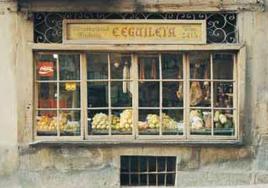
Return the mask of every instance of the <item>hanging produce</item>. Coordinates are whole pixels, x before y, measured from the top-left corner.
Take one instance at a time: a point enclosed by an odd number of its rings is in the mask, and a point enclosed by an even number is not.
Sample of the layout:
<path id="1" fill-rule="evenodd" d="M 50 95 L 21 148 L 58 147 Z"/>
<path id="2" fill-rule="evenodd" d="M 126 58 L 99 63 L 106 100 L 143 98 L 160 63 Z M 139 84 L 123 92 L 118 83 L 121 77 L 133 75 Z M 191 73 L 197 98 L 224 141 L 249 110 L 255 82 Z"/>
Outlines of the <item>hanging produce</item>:
<path id="1" fill-rule="evenodd" d="M 190 92 L 190 97 L 191 101 L 190 102 L 191 106 L 195 106 L 199 104 L 202 101 L 203 97 L 202 89 L 199 81 L 194 81 L 191 83 Z M 193 78 L 196 78 L 197 77 L 199 65 L 195 65 L 194 73 L 193 74 Z"/>
<path id="2" fill-rule="evenodd" d="M 141 60 L 140 64 L 139 77 L 140 80 L 144 80 L 145 78 L 145 66 L 143 62 Z M 141 83 L 143 83 L 142 81 Z"/>
<path id="3" fill-rule="evenodd" d="M 129 88 L 129 82 L 126 81 L 127 78 L 128 80 L 130 76 L 130 72 L 129 68 L 128 63 L 127 61 L 124 62 L 123 73 L 123 93 L 127 93 Z"/>
<path id="4" fill-rule="evenodd" d="M 156 62 L 154 58 L 152 61 L 151 77 L 151 79 L 157 79 L 157 71 Z"/>

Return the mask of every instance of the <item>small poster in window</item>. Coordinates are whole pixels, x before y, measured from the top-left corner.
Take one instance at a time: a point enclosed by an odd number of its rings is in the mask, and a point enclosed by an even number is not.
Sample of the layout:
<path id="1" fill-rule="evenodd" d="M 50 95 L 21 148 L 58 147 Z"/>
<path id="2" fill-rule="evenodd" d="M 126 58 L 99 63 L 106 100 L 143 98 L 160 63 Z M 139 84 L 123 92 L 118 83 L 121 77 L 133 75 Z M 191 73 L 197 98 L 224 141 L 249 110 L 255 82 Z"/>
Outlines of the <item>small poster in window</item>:
<path id="1" fill-rule="evenodd" d="M 65 87 L 66 91 L 75 91 L 76 89 L 76 83 L 72 82 L 67 82 L 66 84 L 65 82 Z"/>
<path id="2" fill-rule="evenodd" d="M 38 73 L 40 77 L 53 77 L 54 73 L 54 62 L 44 61 L 40 61 L 42 62 L 38 62 Z"/>

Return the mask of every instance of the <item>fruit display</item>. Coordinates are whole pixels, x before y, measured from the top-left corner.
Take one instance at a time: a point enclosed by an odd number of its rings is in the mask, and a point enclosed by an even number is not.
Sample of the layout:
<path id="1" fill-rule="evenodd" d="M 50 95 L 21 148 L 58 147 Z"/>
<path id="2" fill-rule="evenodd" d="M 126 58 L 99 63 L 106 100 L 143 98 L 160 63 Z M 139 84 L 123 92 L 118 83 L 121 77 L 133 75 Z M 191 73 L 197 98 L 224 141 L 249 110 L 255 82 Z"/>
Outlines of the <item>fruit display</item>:
<path id="1" fill-rule="evenodd" d="M 178 123 L 173 119 L 169 116 L 167 114 L 163 113 L 162 115 L 162 119 L 163 129 L 174 129 L 178 128 Z"/>
<path id="2" fill-rule="evenodd" d="M 57 117 L 50 117 L 46 115 L 42 115 L 42 116 L 37 117 L 37 131 L 40 132 L 57 132 Z M 75 132 L 79 130 L 79 122 L 77 121 L 69 121 L 68 119 L 68 115 L 70 114 L 63 112 L 62 111 L 59 115 L 59 121 L 58 119 L 60 132 Z"/>
<path id="3" fill-rule="evenodd" d="M 190 123 L 191 127 L 193 130 L 197 130 L 203 128 L 204 126 L 203 116 L 201 112 L 197 110 L 192 110 L 190 113 Z"/>
<path id="4" fill-rule="evenodd" d="M 231 128 L 233 127 L 233 123 L 230 117 L 229 119 L 227 114 L 224 114 L 219 111 L 216 111 L 214 115 L 214 119 L 213 119 L 215 127 L 216 128 Z M 230 114 L 229 116 L 231 116 Z"/>
<path id="5" fill-rule="evenodd" d="M 132 110 L 124 110 L 120 115 L 120 117 L 113 115 L 111 117 L 111 128 L 112 130 L 123 131 L 131 131 L 133 126 L 132 123 Z M 97 130 L 108 130 L 109 128 L 109 116 L 106 114 L 102 113 L 98 113 L 93 117 L 92 128 L 92 129 Z"/>
<path id="6" fill-rule="evenodd" d="M 107 115 L 103 113 L 97 113 L 93 118 L 92 125 L 92 129 L 101 130 L 105 130 L 109 129 L 109 119 L 108 115 Z"/>
<path id="7" fill-rule="evenodd" d="M 120 118 L 118 116 L 114 115 L 112 115 L 111 118 L 111 126 L 112 130 L 120 130 Z"/>
<path id="8" fill-rule="evenodd" d="M 132 121 L 133 118 L 132 117 L 133 111 L 129 109 L 125 110 L 120 114 L 120 130 L 123 131 L 131 131 L 133 126 Z"/>
<path id="9" fill-rule="evenodd" d="M 158 129 L 160 126 L 160 117 L 158 115 L 154 114 L 148 114 L 146 118 L 149 128 L 154 129 Z"/>
<path id="10" fill-rule="evenodd" d="M 57 130 L 57 119 L 56 117 L 40 116 L 38 117 L 37 118 L 37 131 L 41 131 L 56 132 Z"/>
<path id="11" fill-rule="evenodd" d="M 129 131 L 131 131 L 133 127 L 133 111 L 129 109 L 126 109 L 120 113 L 120 117 L 113 115 L 111 117 L 111 130 L 116 131 L 124 132 Z M 154 114 L 148 114 L 146 117 L 146 121 L 139 121 L 138 124 L 138 129 L 141 130 L 159 129 L 160 125 L 160 118 L 158 115 Z M 101 131 L 102 130 L 108 130 L 109 128 L 109 116 L 106 114 L 102 113 L 98 113 L 94 115 L 92 122 L 92 129 Z M 182 124 L 184 123 L 179 123 L 177 122 L 169 116 L 167 114 L 163 113 L 163 129 L 178 129 L 182 130 L 184 125 Z"/>
<path id="12" fill-rule="evenodd" d="M 139 130 L 154 129 L 159 129 L 161 121 L 159 116 L 155 114 L 148 114 L 145 122 L 139 121 L 138 124 Z M 162 119 L 162 129 L 165 130 L 170 130 L 175 129 L 182 130 L 184 126 L 183 123 L 179 123 L 173 119 L 168 115 L 164 113 L 163 112 Z"/>

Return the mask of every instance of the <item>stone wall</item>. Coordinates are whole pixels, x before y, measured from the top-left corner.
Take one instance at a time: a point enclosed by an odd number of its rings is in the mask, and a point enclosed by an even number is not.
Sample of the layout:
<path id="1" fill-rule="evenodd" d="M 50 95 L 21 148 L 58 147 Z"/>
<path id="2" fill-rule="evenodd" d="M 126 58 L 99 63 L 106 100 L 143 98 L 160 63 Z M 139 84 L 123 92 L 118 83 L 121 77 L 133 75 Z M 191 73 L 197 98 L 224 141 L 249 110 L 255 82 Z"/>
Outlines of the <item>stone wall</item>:
<path id="1" fill-rule="evenodd" d="M 178 187 L 201 185 L 207 186 L 224 185 L 237 185 L 263 183 L 268 183 L 268 170 L 267 141 L 268 127 L 267 123 L 268 101 L 267 73 L 268 69 L 268 52 L 267 48 L 268 42 L 268 27 L 266 23 L 268 19 L 268 11 L 263 12 L 254 8 L 239 11 L 239 26 L 241 43 L 245 43 L 247 50 L 246 73 L 246 80 L 244 112 L 241 123 L 243 127 L 243 145 L 237 146 L 180 145 L 132 145 L 126 146 L 110 145 L 96 146 L 66 145 L 58 146 L 46 145 L 28 146 L 32 141 L 32 121 L 31 117 L 33 97 L 32 85 L 33 79 L 31 46 L 32 42 L 32 23 L 27 19 L 27 15 L 23 12 L 17 12 L 16 1 L 0 1 L 0 92 L 0 128 L 0 187 L 86 187 L 119 187 L 119 163 L 120 155 L 172 155 L 177 156 L 177 175 L 176 182 Z M 249 1 L 250 6 L 256 7 L 255 1 Z M 268 0 L 264 1 L 268 5 Z"/>

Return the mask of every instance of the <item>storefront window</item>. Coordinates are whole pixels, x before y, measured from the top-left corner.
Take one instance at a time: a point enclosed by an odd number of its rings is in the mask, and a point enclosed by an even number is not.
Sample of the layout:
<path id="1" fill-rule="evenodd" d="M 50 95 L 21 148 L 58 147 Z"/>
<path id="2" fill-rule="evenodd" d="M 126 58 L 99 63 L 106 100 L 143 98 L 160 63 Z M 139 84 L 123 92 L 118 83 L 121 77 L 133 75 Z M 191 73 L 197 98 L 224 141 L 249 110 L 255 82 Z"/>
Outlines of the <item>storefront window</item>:
<path id="1" fill-rule="evenodd" d="M 36 57 L 36 82 L 37 100 L 38 100 L 36 112 L 36 136 L 78 136 L 81 132 L 81 109 L 80 86 L 80 54 L 45 54 L 39 53 Z"/>
<path id="2" fill-rule="evenodd" d="M 237 112 L 237 98 L 235 89 L 237 84 L 236 75 L 236 54 L 229 52 L 217 52 L 200 51 L 194 52 L 130 53 L 108 52 L 58 53 L 36 53 L 35 57 L 36 61 L 36 123 L 35 128 L 37 136 L 61 137 L 86 135 L 88 139 L 96 137 L 107 137 L 116 138 L 128 136 L 136 139 L 148 137 L 158 139 L 159 136 L 167 138 L 188 138 L 201 137 L 206 138 L 210 137 L 219 138 L 235 136 L 236 132 Z"/>

